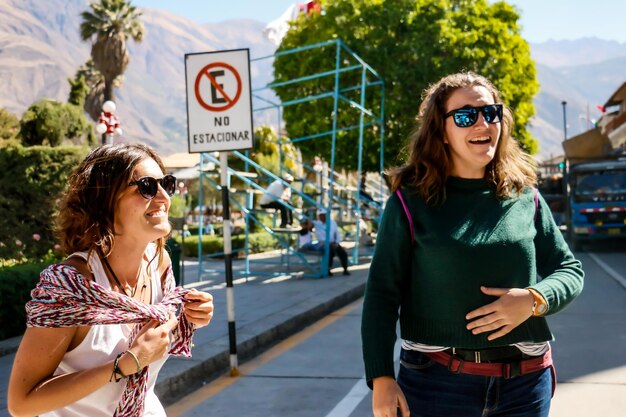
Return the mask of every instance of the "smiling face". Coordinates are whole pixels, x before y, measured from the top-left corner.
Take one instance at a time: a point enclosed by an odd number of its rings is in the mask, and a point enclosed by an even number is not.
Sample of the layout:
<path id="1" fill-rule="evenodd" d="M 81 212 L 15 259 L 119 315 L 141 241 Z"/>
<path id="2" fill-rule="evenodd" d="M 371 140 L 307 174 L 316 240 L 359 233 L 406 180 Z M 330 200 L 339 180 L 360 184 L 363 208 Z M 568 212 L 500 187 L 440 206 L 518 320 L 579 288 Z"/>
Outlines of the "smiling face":
<path id="1" fill-rule="evenodd" d="M 115 239 L 128 239 L 133 240 L 140 244 L 146 244 L 169 234 L 171 230 L 171 226 L 168 220 L 168 214 L 171 199 L 159 184 L 156 196 L 150 200 L 143 197 L 138 191 L 137 185 L 128 186 L 119 196 L 115 210 Z M 133 173 L 131 181 L 144 177 L 152 177 L 160 180 L 164 175 L 158 164 L 152 158 L 146 158 L 137 164 Z"/>
<path id="2" fill-rule="evenodd" d="M 451 167 L 450 175 L 463 178 L 483 178 L 485 174 L 485 168 L 494 158 L 501 132 L 501 123 L 490 124 L 486 122 L 483 115 L 479 113 L 477 122 L 472 126 L 463 128 L 456 126 L 452 117 L 445 118 L 445 126 L 444 143 L 448 146 Z M 455 90 L 450 96 L 446 104 L 446 113 L 467 106 L 477 107 L 495 103 L 493 97 L 487 88 L 480 86 L 472 86 Z"/>

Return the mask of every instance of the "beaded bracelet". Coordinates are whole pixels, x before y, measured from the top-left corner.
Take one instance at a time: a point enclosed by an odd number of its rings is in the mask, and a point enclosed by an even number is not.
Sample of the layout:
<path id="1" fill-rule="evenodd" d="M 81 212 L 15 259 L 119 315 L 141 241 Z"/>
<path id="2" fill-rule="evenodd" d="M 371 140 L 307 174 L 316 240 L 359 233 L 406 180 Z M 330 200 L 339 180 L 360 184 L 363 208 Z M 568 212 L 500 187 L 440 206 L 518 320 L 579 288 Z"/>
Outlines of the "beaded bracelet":
<path id="1" fill-rule="evenodd" d="M 109 380 L 109 382 L 115 381 L 116 383 L 120 381 L 122 378 L 126 378 L 128 376 L 123 373 L 119 367 L 119 361 L 121 357 L 125 352 L 120 352 L 116 357 L 114 361 L 112 374 Z"/>

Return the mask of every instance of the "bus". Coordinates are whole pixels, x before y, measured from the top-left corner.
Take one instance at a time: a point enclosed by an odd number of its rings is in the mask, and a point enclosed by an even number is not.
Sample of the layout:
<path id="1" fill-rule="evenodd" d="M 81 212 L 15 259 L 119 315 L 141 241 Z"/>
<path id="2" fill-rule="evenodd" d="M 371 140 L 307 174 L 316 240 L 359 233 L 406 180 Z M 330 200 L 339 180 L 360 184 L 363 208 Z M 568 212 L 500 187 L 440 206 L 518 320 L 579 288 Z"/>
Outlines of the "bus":
<path id="1" fill-rule="evenodd" d="M 626 239 L 626 157 L 621 159 L 581 163 L 569 166 L 569 183 L 570 187 L 569 198 L 571 230 L 571 237 L 574 250 L 582 250 L 584 243 L 596 240 L 613 238 Z"/>

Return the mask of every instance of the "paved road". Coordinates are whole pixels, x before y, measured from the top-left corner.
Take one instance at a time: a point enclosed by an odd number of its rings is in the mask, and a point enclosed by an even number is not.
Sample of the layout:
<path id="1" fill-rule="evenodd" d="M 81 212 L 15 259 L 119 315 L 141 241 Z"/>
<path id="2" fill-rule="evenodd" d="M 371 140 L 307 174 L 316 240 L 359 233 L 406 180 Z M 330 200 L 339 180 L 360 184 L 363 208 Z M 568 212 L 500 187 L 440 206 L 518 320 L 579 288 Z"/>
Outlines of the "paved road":
<path id="1" fill-rule="evenodd" d="M 241 367 L 242 376 L 238 378 L 225 377 L 214 381 L 168 408 L 168 416 L 198 417 L 208 415 L 231 417 L 245 415 L 251 417 L 357 417 L 370 415 L 371 394 L 363 382 L 359 327 L 362 301 L 357 301 L 283 342 L 265 354 Z M 579 299 L 568 309 L 549 319 L 557 340 L 553 344 L 559 382 L 551 413 L 552 417 L 600 416 L 605 417 L 623 416 L 626 409 L 626 267 L 626 251 L 599 246 L 591 248 L 592 252 L 578 254 L 583 263 L 587 276 L 585 290 Z"/>
<path id="2" fill-rule="evenodd" d="M 328 316 L 302 332 L 286 340 L 265 354 L 242 367 L 243 376 L 235 379 L 225 376 L 169 407 L 167 411 L 169 417 L 197 417 L 209 415 L 218 415 L 222 417 L 248 416 L 253 417 L 277 417 L 360 416 L 367 415 L 368 401 L 361 401 L 370 394 L 363 380 L 363 367 L 360 357 L 360 336 L 359 332 L 362 302 L 360 300 Z M 347 393 L 354 389 L 353 400 L 341 406 L 344 414 L 337 414 L 337 410 L 333 411 Z"/>

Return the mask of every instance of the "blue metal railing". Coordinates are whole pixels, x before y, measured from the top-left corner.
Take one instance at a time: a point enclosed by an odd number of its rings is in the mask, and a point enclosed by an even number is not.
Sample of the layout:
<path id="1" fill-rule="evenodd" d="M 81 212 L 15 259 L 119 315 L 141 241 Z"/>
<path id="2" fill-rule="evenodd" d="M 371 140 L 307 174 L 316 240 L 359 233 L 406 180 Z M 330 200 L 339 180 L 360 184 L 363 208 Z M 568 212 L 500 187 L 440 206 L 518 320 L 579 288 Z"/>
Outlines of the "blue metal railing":
<path id="1" fill-rule="evenodd" d="M 291 187 L 293 192 L 313 207 L 330 210 L 335 205 L 350 207 L 350 202 L 335 193 L 336 183 L 339 179 L 335 167 L 338 133 L 358 131 L 358 139 L 357 183 L 355 187 L 354 206 L 356 229 L 355 248 L 353 252 L 354 261 L 358 261 L 359 239 L 359 221 L 362 211 L 362 199 L 359 191 L 367 185 L 362 184 L 363 152 L 365 136 L 365 129 L 377 127 L 380 140 L 379 164 L 380 186 L 377 195 L 381 197 L 381 209 L 384 196 L 384 103 L 385 85 L 379 74 L 340 40 L 332 40 L 283 51 L 279 51 L 272 55 L 251 59 L 251 63 L 292 54 L 296 54 L 326 47 L 330 53 L 334 53 L 334 69 L 323 69 L 317 73 L 271 83 L 264 86 L 252 89 L 253 97 L 259 104 L 253 107 L 253 111 L 258 112 L 275 109 L 277 113 L 280 173 L 281 178 L 284 172 L 295 173 L 285 167 L 284 162 L 289 159 L 302 166 L 303 170 L 315 171 L 310 165 L 285 156 L 282 147 L 281 134 L 282 110 L 287 107 L 325 99 L 332 99 L 332 128 L 323 132 L 313 132 L 291 139 L 292 144 L 324 137 L 331 137 L 331 148 L 328 174 L 321 177 L 329 186 L 324 188 L 303 177 L 301 190 Z M 328 81 L 329 90 L 277 103 L 275 98 L 262 97 L 262 93 L 288 88 L 304 83 L 330 78 L 335 78 Z M 358 113 L 358 123 L 340 127 L 337 118 L 340 103 L 345 103 Z M 250 159 L 247 151 L 243 153 L 235 151 L 231 153 L 244 162 L 245 170 L 253 169 L 271 179 L 282 179 Z M 366 104 L 366 91 L 373 88 L 380 92 L 380 103 L 377 108 L 368 108 Z M 250 188 L 265 191 L 261 185 L 229 168 L 229 175 L 237 178 Z M 360 71 L 359 80 L 355 85 L 341 87 L 341 78 Z M 313 186 L 326 198 L 317 201 L 303 192 L 306 184 Z M 246 214 L 246 220 L 258 221 L 255 216 L 250 216 L 251 206 L 244 206 L 235 201 L 236 207 Z M 205 159 L 219 165 L 219 160 L 211 155 L 205 154 L 205 158 L 201 158 L 201 169 Z M 327 265 L 329 249 L 326 244 L 322 265 Z M 373 220 L 380 222 L 382 210 L 378 210 L 378 215 Z M 200 187 L 199 198 L 202 203 L 202 187 Z M 289 209 L 296 210 L 291 204 L 285 204 Z M 327 222 L 327 235 L 331 222 Z M 201 238 L 198 245 L 201 254 Z M 220 186 L 210 179 L 215 187 Z M 199 233 L 203 233 L 201 223 Z M 357 98 L 351 97 L 358 94 Z"/>

